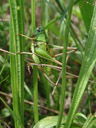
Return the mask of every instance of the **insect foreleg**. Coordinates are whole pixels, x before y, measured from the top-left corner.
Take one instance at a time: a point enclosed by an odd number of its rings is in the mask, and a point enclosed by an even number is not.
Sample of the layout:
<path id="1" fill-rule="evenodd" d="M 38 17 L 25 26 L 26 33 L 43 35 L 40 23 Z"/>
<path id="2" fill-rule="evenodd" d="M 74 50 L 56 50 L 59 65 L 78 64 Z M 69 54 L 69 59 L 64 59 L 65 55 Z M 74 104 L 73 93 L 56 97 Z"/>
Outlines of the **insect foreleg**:
<path id="1" fill-rule="evenodd" d="M 30 63 L 28 63 L 27 67 L 29 74 L 31 74 L 30 67 Z"/>
<path id="2" fill-rule="evenodd" d="M 60 71 L 60 73 L 56 83 L 54 88 L 52 92 L 52 96 L 53 95 L 59 82 L 62 74 L 62 71 Z"/>
<path id="3" fill-rule="evenodd" d="M 56 84 L 46 74 L 43 70 L 40 71 L 42 72 L 44 76 L 52 85 L 56 86 Z M 43 69 L 43 68 L 42 68 Z"/>

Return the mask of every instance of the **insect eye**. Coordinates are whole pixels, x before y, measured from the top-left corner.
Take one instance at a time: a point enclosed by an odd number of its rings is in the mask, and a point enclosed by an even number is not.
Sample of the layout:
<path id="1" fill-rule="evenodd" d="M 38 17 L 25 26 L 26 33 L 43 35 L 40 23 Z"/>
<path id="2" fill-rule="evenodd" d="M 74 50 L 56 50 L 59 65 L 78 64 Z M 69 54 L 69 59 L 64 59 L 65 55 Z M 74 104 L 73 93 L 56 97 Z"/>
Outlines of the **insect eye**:
<path id="1" fill-rule="evenodd" d="M 40 32 L 40 28 L 37 28 L 37 31 Z"/>

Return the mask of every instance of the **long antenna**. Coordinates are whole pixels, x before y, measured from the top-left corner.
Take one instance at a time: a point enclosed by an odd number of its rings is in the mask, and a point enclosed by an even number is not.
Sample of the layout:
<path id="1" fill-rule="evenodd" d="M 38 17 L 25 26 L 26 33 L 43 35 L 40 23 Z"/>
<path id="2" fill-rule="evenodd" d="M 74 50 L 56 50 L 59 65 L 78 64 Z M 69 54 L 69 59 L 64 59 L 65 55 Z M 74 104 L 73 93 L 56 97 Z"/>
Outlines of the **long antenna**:
<path id="1" fill-rule="evenodd" d="M 16 55 L 16 54 L 8 51 L 0 48 L 0 51 L 4 52 L 9 54 Z"/>
<path id="2" fill-rule="evenodd" d="M 31 40 L 36 40 L 35 36 L 34 38 L 32 38 L 27 36 L 19 33 L 16 34 L 23 37 L 24 37 Z"/>

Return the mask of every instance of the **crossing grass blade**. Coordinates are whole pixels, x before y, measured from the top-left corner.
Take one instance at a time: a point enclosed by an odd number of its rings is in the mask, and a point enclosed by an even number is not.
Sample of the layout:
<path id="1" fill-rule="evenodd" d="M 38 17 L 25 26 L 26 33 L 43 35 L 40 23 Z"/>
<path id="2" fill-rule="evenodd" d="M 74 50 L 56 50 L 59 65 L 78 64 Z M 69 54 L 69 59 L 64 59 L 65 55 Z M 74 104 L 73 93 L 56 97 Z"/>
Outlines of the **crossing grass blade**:
<path id="1" fill-rule="evenodd" d="M 65 99 L 66 85 L 66 63 L 67 49 L 68 41 L 69 29 L 71 20 L 71 16 L 73 3 L 74 0 L 70 0 L 69 5 L 68 14 L 66 22 L 66 26 L 64 36 L 65 37 L 64 40 L 63 57 L 62 60 L 62 80 L 61 95 L 61 100 L 60 111 L 58 119 L 56 128 L 60 128 L 60 126 L 62 118 L 64 106 Z"/>
<path id="2" fill-rule="evenodd" d="M 80 73 L 79 78 L 77 82 L 76 88 L 74 94 L 71 106 L 69 112 L 65 127 L 63 128 L 70 128 L 71 124 L 77 109 L 82 97 L 87 84 L 89 79 L 89 77 L 91 73 L 93 68 L 96 61 L 96 7 L 95 5 L 92 18 L 91 22 L 90 31 L 89 29 L 89 34 L 86 46 L 85 55 L 84 55 L 82 64 Z"/>
<path id="3" fill-rule="evenodd" d="M 89 29 L 90 29 L 90 23 L 91 23 L 92 13 L 93 13 L 94 6 L 93 6 L 94 0 L 80 0 L 79 5 L 80 5 L 80 11 L 81 11 L 81 13 L 87 32 L 89 32 Z M 89 2 L 89 4 L 87 4 L 86 2 Z M 86 14 L 86 12 L 88 13 Z M 86 11 L 85 11 L 86 10 Z M 88 15 L 87 15 L 88 14 Z"/>
<path id="4" fill-rule="evenodd" d="M 45 2 L 44 1 L 44 0 L 41 1 L 42 7 L 41 5 L 42 13 L 42 22 L 43 26 L 47 25 L 49 21 L 50 16 L 49 13 L 49 7 L 47 3 Z M 50 86 L 49 81 L 45 79 L 42 73 L 41 72 L 41 76 L 44 86 L 43 86 L 45 94 L 47 101 L 47 105 L 50 106 Z M 48 36 L 48 30 L 45 30 L 47 34 Z M 48 0 L 48 1 L 49 1 L 50 0 Z M 44 12 L 44 13 L 43 14 L 43 12 Z"/>
<path id="5" fill-rule="evenodd" d="M 96 115 L 92 116 L 93 115 L 89 115 L 87 119 L 82 128 L 95 128 L 96 124 L 96 116 L 95 118 Z"/>
<path id="6" fill-rule="evenodd" d="M 39 116 L 37 115 L 39 115 L 38 112 L 38 78 L 37 77 L 38 71 L 36 66 L 33 66 L 33 81 L 34 95 L 33 93 L 34 101 L 34 120 L 36 124 L 38 121 Z M 31 24 L 32 28 L 32 32 L 34 32 L 36 26 L 35 19 L 35 0 L 31 0 L 31 21 L 32 23 Z"/>

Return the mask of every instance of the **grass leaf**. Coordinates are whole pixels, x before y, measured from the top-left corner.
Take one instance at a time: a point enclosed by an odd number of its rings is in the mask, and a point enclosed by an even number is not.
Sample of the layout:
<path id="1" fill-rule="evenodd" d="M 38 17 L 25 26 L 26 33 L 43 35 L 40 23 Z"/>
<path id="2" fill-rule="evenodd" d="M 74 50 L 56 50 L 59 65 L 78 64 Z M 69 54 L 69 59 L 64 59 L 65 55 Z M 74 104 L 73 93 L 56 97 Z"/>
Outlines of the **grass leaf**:
<path id="1" fill-rule="evenodd" d="M 68 117 L 65 128 L 70 128 L 70 126 L 74 117 L 74 113 L 75 114 L 77 109 L 82 97 L 87 84 L 89 79 L 89 77 L 91 73 L 93 68 L 96 61 L 96 29 L 95 31 L 96 25 L 96 7 L 95 5 L 93 15 L 90 28 L 89 34 L 86 46 L 85 54 L 83 58 L 82 66 L 80 72 L 79 79 L 78 79 L 76 87 L 73 98 L 70 110 L 69 111 Z"/>

